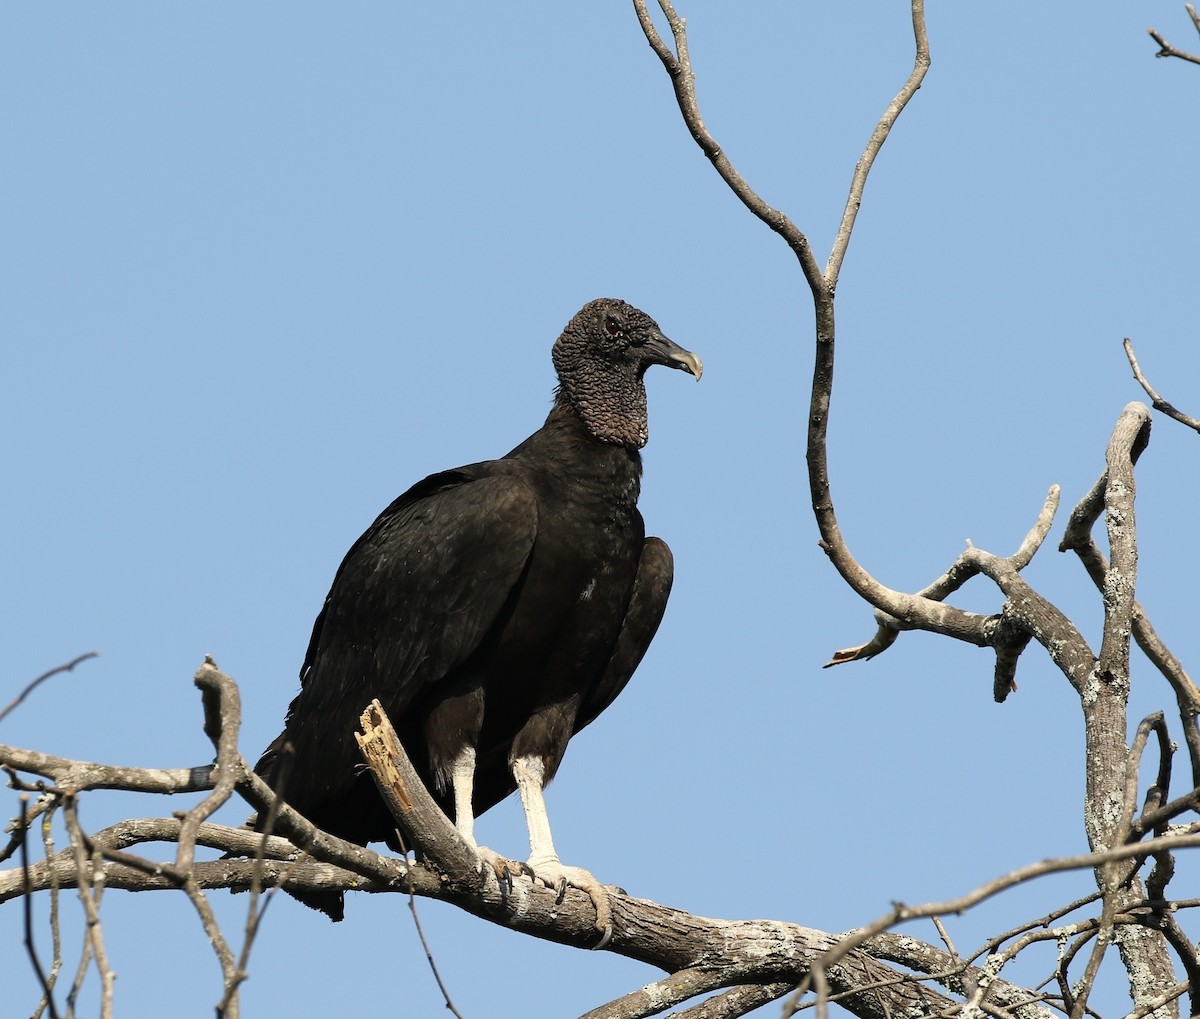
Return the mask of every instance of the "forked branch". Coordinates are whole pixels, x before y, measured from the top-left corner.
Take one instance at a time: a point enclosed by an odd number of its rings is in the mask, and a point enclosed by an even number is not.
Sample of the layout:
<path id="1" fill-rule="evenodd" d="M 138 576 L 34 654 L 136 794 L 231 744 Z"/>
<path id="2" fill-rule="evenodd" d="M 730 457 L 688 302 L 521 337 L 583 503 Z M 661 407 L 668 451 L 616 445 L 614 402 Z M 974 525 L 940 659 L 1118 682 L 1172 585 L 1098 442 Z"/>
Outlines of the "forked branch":
<path id="1" fill-rule="evenodd" d="M 828 284 L 813 255 L 807 238 L 785 214 L 766 203 L 733 166 L 725 152 L 706 127 L 700 110 L 695 88 L 695 77 L 688 48 L 685 20 L 678 15 L 670 0 L 658 0 L 673 37 L 675 51 L 666 45 L 657 30 L 647 8 L 647 0 L 633 0 L 638 20 L 649 44 L 664 66 L 671 81 L 684 122 L 699 147 L 737 198 L 761 221 L 782 237 L 797 257 L 809 286 L 815 291 L 826 291 Z"/>
<path id="2" fill-rule="evenodd" d="M 923 0 L 911 0 L 915 53 L 913 68 L 873 131 L 856 166 L 839 229 L 824 273 L 818 268 L 806 237 L 785 214 L 765 203 L 733 167 L 724 150 L 704 125 L 696 95 L 695 77 L 687 45 L 686 24 L 669 0 L 658 0 L 675 42 L 674 52 L 661 38 L 647 9 L 647 0 L 632 0 L 644 35 L 671 79 L 680 112 L 694 139 L 734 193 L 758 219 L 785 238 L 798 259 L 813 296 L 816 324 L 816 351 L 807 445 L 808 470 L 812 505 L 821 535 L 821 545 L 845 581 L 864 599 L 901 625 L 939 633 L 980 646 L 989 645 L 994 619 L 915 595 L 895 591 L 878 582 L 852 555 L 839 528 L 832 498 L 827 465 L 827 432 L 832 389 L 835 331 L 834 292 L 870 170 L 887 137 L 921 83 L 930 64 Z"/>
<path id="3" fill-rule="evenodd" d="M 1148 33 L 1160 47 L 1155 56 L 1159 58 L 1174 57 L 1200 65 L 1200 57 L 1171 45 L 1157 30 L 1150 28 Z M 1200 15 L 1192 4 L 1185 4 L 1185 8 L 1196 30 L 1200 33 Z"/>
<path id="4" fill-rule="evenodd" d="M 969 547 L 946 575 L 918 594 L 904 594 L 880 584 L 852 555 L 837 523 L 828 468 L 827 439 L 834 364 L 836 284 L 872 163 L 906 105 L 920 85 L 930 61 L 921 0 L 910 0 L 916 53 L 911 74 L 875 128 L 859 162 L 826 270 L 817 275 L 805 237 L 783 214 L 761 202 L 704 126 L 698 106 L 684 23 L 668 0 L 658 0 L 675 41 L 673 52 L 656 33 L 644 0 L 633 0 L 643 32 L 671 78 L 680 111 L 693 136 L 728 185 L 756 216 L 789 239 L 812 293 L 815 316 L 815 358 L 807 440 L 807 459 L 811 500 L 824 551 L 848 585 L 875 608 L 879 630 L 867 644 L 837 653 L 832 663 L 870 657 L 888 648 L 900 630 L 915 628 L 996 649 L 995 696 L 1002 700 L 1013 687 L 1017 660 L 1031 641 L 1037 641 L 1079 694 L 1087 743 L 1087 789 L 1085 825 L 1093 850 L 1126 850 L 1119 843 L 1135 828 L 1131 810 L 1123 828 L 1116 829 L 1127 783 L 1126 700 L 1129 687 L 1129 633 L 1139 631 L 1148 642 L 1151 633 L 1135 600 L 1136 540 L 1133 512 L 1133 464 L 1148 438 L 1148 416 L 1141 404 L 1127 407 L 1109 442 L 1106 477 L 1088 504 L 1105 513 L 1113 565 L 1089 565 L 1104 594 L 1104 628 L 1100 651 L 1095 653 L 1072 620 L 1025 581 L 1020 571 L 1044 540 L 1054 511 L 1050 499 L 1017 555 L 1006 558 Z M 1123 927 L 1131 903 L 1143 897 L 1129 860 L 1136 852 L 1096 866 L 1102 897 L 1102 913 L 1092 931 L 1074 943 L 1060 969 L 1065 1007 L 1075 1016 L 1085 1014 L 1088 991 L 1109 940 L 1119 943 L 1137 1008 L 1170 994 L 1174 983 L 1167 947 L 1171 937 L 1169 925 L 1156 927 L 1162 937 L 1131 936 Z M 1000 613 L 986 616 L 961 610 L 943 601 L 972 575 L 985 574 L 1006 596 Z M 1163 653 L 1157 658 L 1176 687 L 1198 784 L 1200 777 L 1194 689 Z M 1093 941 L 1081 987 L 1066 980 L 1071 957 Z M 824 1001 L 826 972 L 818 965 L 811 980 Z M 888 926 L 906 915 L 900 911 L 881 922 Z M 1158 802 L 1148 804 L 1147 817 L 1163 809 Z M 1080 528 L 1074 517 L 1067 533 L 1078 536 Z"/>

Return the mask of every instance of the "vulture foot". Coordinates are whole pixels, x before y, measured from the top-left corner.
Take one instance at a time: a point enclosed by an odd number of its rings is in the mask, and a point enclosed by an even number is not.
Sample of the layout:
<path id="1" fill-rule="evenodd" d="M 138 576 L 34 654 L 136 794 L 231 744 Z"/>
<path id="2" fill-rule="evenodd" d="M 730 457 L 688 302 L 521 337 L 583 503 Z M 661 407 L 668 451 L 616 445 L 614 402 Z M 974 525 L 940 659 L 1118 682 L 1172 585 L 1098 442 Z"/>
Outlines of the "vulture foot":
<path id="1" fill-rule="evenodd" d="M 561 903 L 569 886 L 588 893 L 596 913 L 595 927 L 602 937 L 592 950 L 601 949 L 607 945 L 613 934 L 611 901 L 609 892 L 590 872 L 582 868 L 563 865 L 556 857 L 539 860 L 530 859 L 525 866 L 536 882 L 557 891 L 557 902 Z"/>
<path id="2" fill-rule="evenodd" d="M 532 879 L 534 875 L 532 870 L 524 863 L 507 858 L 486 847 L 475 847 L 478 859 L 477 871 L 482 874 L 486 868 L 494 873 L 502 891 L 506 893 L 511 891 L 514 877 L 526 876 Z"/>

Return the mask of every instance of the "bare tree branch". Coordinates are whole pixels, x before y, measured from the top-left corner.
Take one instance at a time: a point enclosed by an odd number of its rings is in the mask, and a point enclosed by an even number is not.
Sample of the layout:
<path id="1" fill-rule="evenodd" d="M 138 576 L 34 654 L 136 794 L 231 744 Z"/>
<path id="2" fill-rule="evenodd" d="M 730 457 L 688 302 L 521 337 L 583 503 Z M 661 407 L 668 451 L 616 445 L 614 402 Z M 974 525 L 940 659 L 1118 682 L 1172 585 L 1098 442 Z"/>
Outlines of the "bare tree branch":
<path id="1" fill-rule="evenodd" d="M 976 994 L 986 980 L 989 989 L 984 1005 L 1039 1016 L 1036 992 L 994 979 L 996 975 L 915 940 L 885 933 L 888 927 L 922 916 L 947 916 L 1039 875 L 1143 859 L 1168 850 L 1200 846 L 1200 834 L 1162 836 L 1091 854 L 1035 864 L 1001 877 L 960 899 L 918 907 L 899 907 L 869 927 L 841 936 L 774 921 L 709 920 L 642 900 L 613 895 L 614 931 L 608 950 L 652 964 L 674 975 L 661 983 L 676 987 L 676 1005 L 704 992 L 725 991 L 690 1010 L 696 1016 L 732 1016 L 776 997 L 815 974 L 824 1001 L 836 1000 L 859 1016 L 897 1015 L 913 1009 L 946 1009 L 952 1004 L 918 982 L 934 978 L 956 994 Z M 178 853 L 170 865 L 128 855 L 129 848 L 152 841 L 180 842 L 255 855 L 259 859 L 192 861 L 190 875 L 197 889 L 274 887 L 285 881 L 295 888 L 357 887 L 369 891 L 412 892 L 452 902 L 475 914 L 536 936 L 586 948 L 595 941 L 594 912 L 589 896 L 571 888 L 561 904 L 553 891 L 520 879 L 503 887 L 489 868 L 479 874 L 469 853 L 462 856 L 457 832 L 428 796 L 399 745 L 368 733 L 363 742 L 377 740 L 399 752 L 386 766 L 399 808 L 399 824 L 424 861 L 422 865 L 391 859 L 320 833 L 296 815 L 283 824 L 332 862 L 295 862 L 297 842 L 182 817 L 130 820 L 87 836 L 74 820 L 72 848 L 13 871 L 0 871 L 0 901 L 51 886 L 79 888 L 90 902 L 100 887 L 146 890 L 179 889 Z M 638 991 L 596 1011 L 598 1015 L 644 1015 L 654 994 Z M 270 790 L 256 789 L 244 774 L 233 786 L 263 807 Z M 1147 922 L 1136 910 L 1113 914 L 1114 929 Z M 84 775 L 104 788 L 113 787 L 103 765 L 90 765 Z M 873 957 L 897 958 L 926 977 L 894 971 Z M 31 759 L 29 755 L 0 747 L 0 760 Z M 233 682 L 209 667 L 215 690 Z M 103 942 L 91 938 L 89 952 L 103 961 Z M 153 788 L 156 783 L 130 775 L 133 788 Z M 1024 944 L 1008 949 L 1008 958 L 1039 939 L 1030 936 Z M 233 770 L 247 768 L 240 755 Z M 222 701 L 234 711 L 236 697 Z"/>
<path id="2" fill-rule="evenodd" d="M 806 961 L 815 958 L 835 940 L 821 932 L 770 921 L 717 921 L 696 917 L 613 894 L 613 933 L 606 950 L 648 961 L 672 974 L 667 980 L 635 992 L 593 1013 L 612 1017 L 654 1014 L 645 1010 L 653 1000 L 671 1007 L 702 993 L 747 982 L 773 982 L 786 973 L 798 981 L 807 971 Z M 418 776 L 377 700 L 363 713 L 359 744 L 379 787 L 407 841 L 418 850 L 424 862 L 442 877 L 442 886 L 451 898 L 478 915 L 541 937 L 589 948 L 595 941 L 594 908 L 586 892 L 570 888 L 557 916 L 549 909 L 550 923 L 538 905 L 544 901 L 557 902 L 556 892 L 519 877 L 509 886 L 501 883 L 492 868 L 477 868 L 475 854 L 434 802 Z M 856 971 L 867 965 L 866 957 L 858 957 L 835 969 L 830 983 L 853 994 L 862 977 L 847 982 L 847 966 Z M 927 989 L 895 988 L 890 1008 L 930 993 Z M 790 947 L 778 957 L 762 959 L 763 939 Z M 876 1014 L 876 1005 L 861 1004 L 855 1009 L 856 1014 Z M 704 947 L 719 930 L 723 948 Z"/>
<path id="3" fill-rule="evenodd" d="M 321 832 L 285 806 L 279 809 L 279 826 L 289 839 L 197 821 L 195 817 L 130 820 L 87 836 L 77 821 L 74 790 L 62 788 L 72 848 L 30 865 L 27 871 L 0 871 L 0 901 L 50 887 L 78 888 L 89 920 L 88 951 L 103 975 L 102 1013 L 111 1014 L 111 978 L 100 926 L 98 892 L 107 887 L 141 891 L 177 889 L 190 880 L 196 889 L 270 887 L 286 881 L 293 888 L 359 888 L 370 891 L 408 891 L 452 902 L 473 913 L 533 935 L 585 948 L 595 942 L 594 910 L 587 894 L 571 888 L 561 903 L 554 891 L 519 879 L 503 888 L 489 868 L 477 873 L 472 854 L 462 854 L 458 834 L 405 763 L 410 783 L 401 825 L 426 862 L 419 866 L 388 858 Z M 675 973 L 704 965 L 714 973 L 708 983 L 715 989 L 751 984 L 799 982 L 817 957 L 837 941 L 833 935 L 780 922 L 709 920 L 640 900 L 614 895 L 615 935 L 609 949 Z M 859 1015 L 871 1017 L 903 1013 L 919 1001 L 922 1009 L 950 1004 L 927 989 L 905 985 L 857 996 L 857 986 L 895 984 L 895 973 L 859 953 L 828 970 L 833 991 L 847 993 L 846 1006 Z M 176 792 L 187 769 L 168 772 L 120 768 L 53 758 L 0 746 L 0 762 L 31 765 L 56 778 L 77 776 L 93 788 L 117 788 L 124 779 L 132 791 Z M 263 859 L 196 861 L 189 851 L 190 871 L 180 874 L 179 853 L 170 865 L 128 855 L 125 850 L 148 841 L 183 841 L 224 851 L 254 852 L 261 845 Z M 260 810 L 270 809 L 273 794 L 239 757 L 231 770 L 239 772 L 234 788 Z M 202 670 L 211 689 L 224 690 L 233 683 L 208 662 Z M 216 737 L 235 729 L 236 697 L 224 697 L 226 723 Z M 321 863 L 289 863 L 301 843 Z M 763 945 L 779 946 L 764 959 Z"/>
<path id="4" fill-rule="evenodd" d="M 647 0 L 632 0 L 640 24 L 649 44 L 664 66 L 671 81 L 684 122 L 699 147 L 734 194 L 752 214 L 784 239 L 799 261 L 806 279 L 813 290 L 825 290 L 826 283 L 806 237 L 785 214 L 767 204 L 733 167 L 724 151 L 709 132 L 702 118 L 696 94 L 694 74 L 687 45 L 686 21 L 678 16 L 670 0 L 658 0 L 669 26 L 676 48 L 675 53 L 665 44 L 654 25 L 647 9 Z"/>
<path id="5" fill-rule="evenodd" d="M 49 992 L 34 1012 L 33 1019 L 39 1019 L 44 1010 L 50 1009 L 52 1016 L 51 998 L 63 965 L 63 958 L 60 919 L 60 901 L 59 890 L 56 884 L 51 884 L 48 923 L 50 929 L 52 944 L 52 963 L 47 982 Z M 41 817 L 43 852 L 48 856 L 54 852 L 52 821 L 58 805 L 57 800 L 43 797 L 50 804 Z M 23 865 L 23 871 L 28 872 Z"/>
<path id="6" fill-rule="evenodd" d="M 57 1019 L 57 1010 L 53 994 L 52 984 L 43 968 L 35 945 L 32 916 L 32 902 L 29 857 L 27 841 L 29 822 L 27 809 L 28 796 L 22 795 L 20 799 L 21 806 L 19 831 L 23 890 L 23 907 L 24 943 L 29 960 L 43 992 L 43 1001 L 48 1009 L 51 1019 Z"/>
<path id="7" fill-rule="evenodd" d="M 673 1013 L 673 1019 L 734 1019 L 783 996 L 791 989 L 791 985 L 784 983 L 736 986 L 716 995 L 697 1005 Z"/>
<path id="8" fill-rule="evenodd" d="M 1161 49 L 1154 55 L 1159 58 L 1176 57 L 1192 63 L 1200 64 L 1200 57 L 1179 49 L 1169 44 L 1158 31 L 1152 28 L 1147 31 Z M 1192 4 L 1184 4 L 1195 29 L 1200 33 L 1200 15 Z"/>
<path id="9" fill-rule="evenodd" d="M 1060 486 L 1052 485 L 1035 522 L 1015 552 L 1007 558 L 1008 564 L 1018 572 L 1028 565 L 1047 537 L 1059 504 Z M 900 631 L 915 628 L 912 624 L 906 624 L 877 610 L 875 614 L 879 627 L 875 636 L 866 644 L 837 651 L 824 668 L 850 661 L 870 659 L 892 645 Z M 917 593 L 917 597 L 940 602 L 959 589 L 982 571 L 974 556 L 964 551 L 944 574 Z M 996 700 L 1003 700 L 998 694 Z"/>
<path id="10" fill-rule="evenodd" d="M 62 673 L 71 671 L 82 662 L 98 656 L 98 652 L 92 651 L 80 655 L 68 662 L 53 668 L 43 673 L 27 684 L 9 704 L 0 711 L 0 722 L 18 707 L 32 692 L 41 683 L 54 676 Z"/>
<path id="11" fill-rule="evenodd" d="M 53 785 L 77 793 L 95 789 L 117 789 L 126 791 L 170 794 L 206 791 L 212 788 L 214 765 L 206 765 L 190 768 L 166 769 L 127 768 L 59 757 L 31 750 L 0 744 L 0 764 L 7 770 L 38 775 L 50 780 Z M 46 786 L 31 786 L 31 791 L 42 791 Z"/>
<path id="12" fill-rule="evenodd" d="M 834 297 L 836 282 L 869 171 L 889 133 L 920 84 L 930 60 L 924 23 L 923 0 L 910 0 L 916 53 L 912 72 L 879 121 L 856 168 L 848 200 L 826 273 L 819 270 L 806 236 L 784 214 L 764 203 L 732 166 L 723 150 L 704 126 L 696 97 L 694 73 L 687 48 L 686 25 L 668 0 L 658 0 L 675 41 L 675 53 L 662 41 L 648 12 L 646 0 L 632 0 L 644 35 L 669 75 L 682 117 L 693 137 L 733 192 L 757 218 L 783 237 L 797 256 L 813 297 L 816 320 L 816 358 L 808 434 L 808 466 L 813 509 L 820 530 L 822 547 L 844 580 L 864 599 L 902 624 L 939 633 L 980 646 L 988 646 L 995 621 L 988 617 L 887 588 L 872 577 L 853 557 L 840 532 L 830 492 L 826 454 L 826 439 L 833 373 L 835 324 Z"/>
<path id="13" fill-rule="evenodd" d="M 1197 717 L 1200 713 L 1200 692 L 1181 664 L 1165 645 L 1149 621 L 1141 605 L 1135 600 L 1133 605 L 1132 622 L 1133 635 L 1139 646 L 1171 686 L 1175 694 L 1191 762 L 1193 786 L 1200 786 L 1200 729 L 1197 725 Z M 1073 510 L 1059 547 L 1061 552 L 1074 551 L 1097 588 L 1102 592 L 1107 589 L 1109 564 L 1091 536 L 1091 530 L 1103 509 L 1105 493 L 1108 487 L 1107 469 Z M 1145 446 L 1135 442 L 1129 454 L 1135 464 Z M 1147 433 L 1141 433 L 1144 440 Z"/>
<path id="14" fill-rule="evenodd" d="M 931 64 L 930 52 L 924 14 L 924 0 L 914 0 L 911 4 L 912 26 L 915 48 L 914 66 L 909 76 L 876 125 L 855 168 L 843 214 L 825 271 L 824 277 L 830 296 L 835 291 L 870 171 L 878 154 L 902 112 L 919 88 Z"/>
<path id="15" fill-rule="evenodd" d="M 115 974 L 108 960 L 100 912 L 100 902 L 106 883 L 105 868 L 101 856 L 87 853 L 83 831 L 78 818 L 77 804 L 74 796 L 66 796 L 63 805 L 63 814 L 71 845 L 77 888 L 86 919 L 86 944 L 96 966 L 101 983 L 100 1019 L 112 1019 Z"/>
<path id="16" fill-rule="evenodd" d="M 1149 440 L 1150 412 L 1142 403 L 1131 403 L 1123 410 L 1113 430 L 1106 453 L 1105 514 L 1111 561 L 1103 591 L 1104 623 L 1099 656 L 1081 691 L 1085 741 L 1085 797 L 1084 826 L 1091 848 L 1103 850 L 1115 845 L 1127 830 L 1122 820 L 1130 757 L 1126 745 L 1128 695 L 1130 690 L 1129 657 L 1137 567 L 1134 464 Z M 1105 932 L 1110 929 L 1130 978 L 1130 989 L 1136 1006 L 1156 998 L 1176 982 L 1173 966 L 1164 940 L 1129 934 L 1127 928 L 1110 928 L 1112 916 L 1145 897 L 1138 880 L 1121 866 L 1098 866 L 1097 882 L 1104 895 L 1103 928 L 1091 955 L 1071 1017 L 1081 1016 L 1108 940 Z"/>
<path id="17" fill-rule="evenodd" d="M 1135 378 L 1151 400 L 1153 408 L 1167 415 L 1178 422 L 1200 433 L 1200 420 L 1190 416 L 1176 408 L 1157 393 L 1143 374 L 1135 356 L 1130 338 L 1126 337 L 1123 342 L 1126 354 Z"/>
<path id="18" fill-rule="evenodd" d="M 999 701 L 1015 686 L 1016 662 L 1031 640 L 1037 640 L 1080 695 L 1088 750 L 1086 828 L 1093 849 L 1112 847 L 1113 824 L 1120 819 L 1127 765 L 1124 716 L 1129 684 L 1129 638 L 1138 612 L 1133 592 L 1136 576 L 1136 533 L 1133 516 L 1133 463 L 1147 438 L 1148 418 L 1141 404 L 1126 408 L 1109 444 L 1107 476 L 1102 494 L 1113 564 L 1104 574 L 1104 627 L 1099 655 L 1093 652 L 1075 624 L 1021 578 L 1019 564 L 970 547 L 935 589 L 908 596 L 882 586 L 852 556 L 837 524 L 827 465 L 827 431 L 833 379 L 835 285 L 869 165 L 919 83 L 929 60 L 921 0 L 913 0 L 912 13 L 917 55 L 911 77 L 878 126 L 857 173 L 827 271 L 818 280 L 802 256 L 801 264 L 813 296 L 816 325 L 816 352 L 808 434 L 808 464 L 812 504 L 824 550 L 848 585 L 875 608 L 880 629 L 869 643 L 836 654 L 832 663 L 872 656 L 889 647 L 900 629 L 917 628 L 996 649 L 994 692 Z M 1104 896 L 1101 923 L 1103 935 L 1096 939 L 1081 992 L 1070 1004 L 1077 1015 L 1086 1008 L 1087 992 L 1112 931 L 1130 974 L 1135 1004 L 1158 997 L 1172 972 L 1163 939 L 1130 938 L 1114 927 L 1115 917 L 1142 895 L 1139 883 L 1118 887 L 1115 875 L 1131 871 L 1126 866 L 1098 868 L 1096 876 Z M 760 219 L 766 210 L 754 207 L 743 179 L 734 174 L 699 118 L 683 23 L 666 0 L 659 0 L 676 41 L 673 55 L 654 31 L 643 0 L 634 0 L 644 34 L 670 74 L 684 121 L 725 180 Z M 969 614 L 928 596 L 945 595 L 974 573 L 985 573 L 1006 596 L 999 616 Z M 1030 535 L 1027 555 L 1040 547 L 1050 523 L 1046 512 Z M 826 997 L 825 973 L 820 965 L 812 971 L 820 1010 Z M 785 229 L 791 222 L 769 209 L 772 229 Z"/>
<path id="19" fill-rule="evenodd" d="M 410 876 L 408 887 L 408 904 L 414 926 L 436 984 L 443 998 L 446 1009 L 458 1019 L 465 1019 L 453 1002 L 433 955 L 431 947 L 427 939 L 421 922 L 416 904 L 416 897 Z M 409 848 L 401 833 L 397 828 L 396 833 L 399 837 L 401 850 L 407 856 Z"/>

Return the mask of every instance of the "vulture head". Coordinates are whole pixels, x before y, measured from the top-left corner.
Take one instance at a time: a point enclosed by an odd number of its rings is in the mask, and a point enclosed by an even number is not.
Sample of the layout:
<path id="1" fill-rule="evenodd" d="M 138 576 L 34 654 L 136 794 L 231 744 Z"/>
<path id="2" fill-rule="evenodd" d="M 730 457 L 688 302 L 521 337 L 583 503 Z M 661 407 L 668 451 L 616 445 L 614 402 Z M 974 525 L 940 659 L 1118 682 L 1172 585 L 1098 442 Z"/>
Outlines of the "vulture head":
<path id="1" fill-rule="evenodd" d="M 700 379 L 703 369 L 700 357 L 669 340 L 649 315 L 619 299 L 603 298 L 589 302 L 571 319 L 554 345 L 552 355 L 559 382 L 559 400 L 565 399 L 576 411 L 591 434 L 602 441 L 637 448 L 643 447 L 648 439 L 647 401 L 642 377 L 652 364 L 685 370 Z"/>

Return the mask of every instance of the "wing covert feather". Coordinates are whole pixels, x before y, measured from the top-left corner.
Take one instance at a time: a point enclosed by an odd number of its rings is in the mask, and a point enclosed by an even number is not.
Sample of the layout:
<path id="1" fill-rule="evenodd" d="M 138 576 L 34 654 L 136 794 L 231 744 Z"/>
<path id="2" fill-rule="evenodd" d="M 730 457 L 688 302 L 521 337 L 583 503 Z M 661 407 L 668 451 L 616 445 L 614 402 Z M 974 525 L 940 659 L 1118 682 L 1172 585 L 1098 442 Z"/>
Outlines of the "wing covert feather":
<path id="1" fill-rule="evenodd" d="M 401 710 L 427 683 L 436 682 L 461 663 L 478 647 L 512 592 L 529 558 L 537 531 L 537 501 L 531 488 L 517 475 L 482 473 L 491 463 L 430 476 L 390 504 L 346 554 L 315 626 L 302 673 L 303 697 L 319 702 L 350 688 L 386 698 L 391 711 Z"/>

